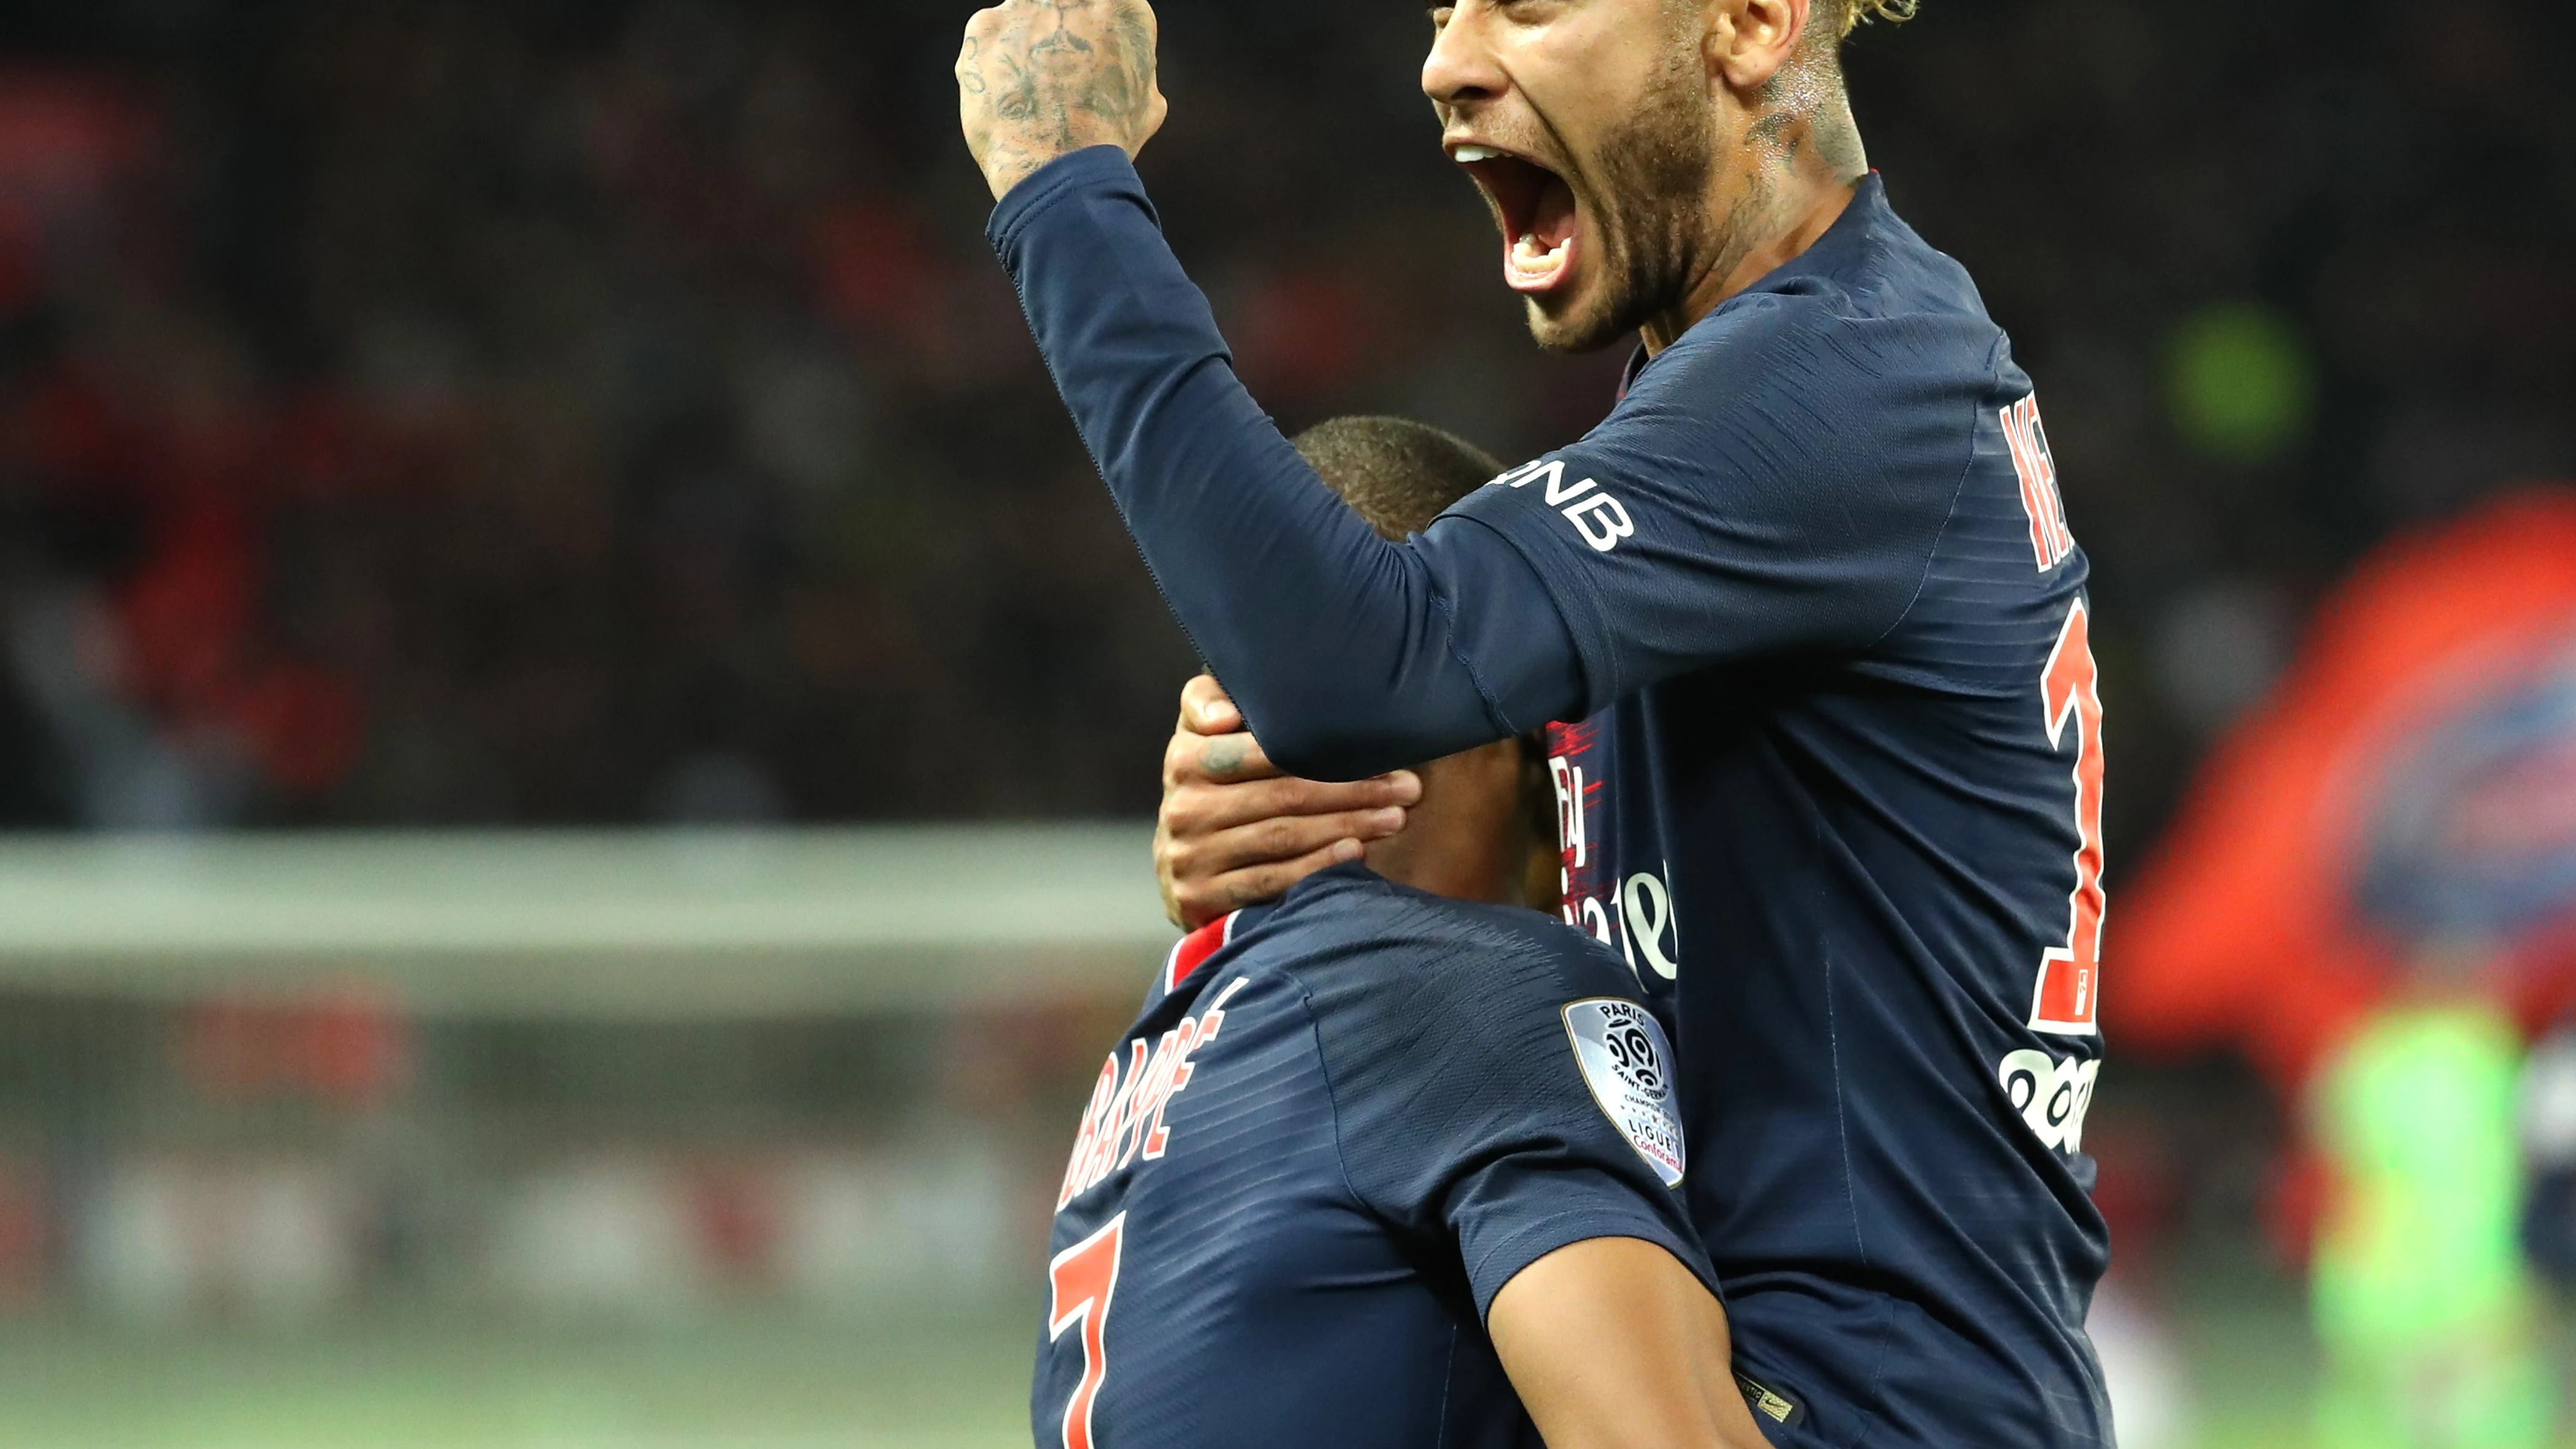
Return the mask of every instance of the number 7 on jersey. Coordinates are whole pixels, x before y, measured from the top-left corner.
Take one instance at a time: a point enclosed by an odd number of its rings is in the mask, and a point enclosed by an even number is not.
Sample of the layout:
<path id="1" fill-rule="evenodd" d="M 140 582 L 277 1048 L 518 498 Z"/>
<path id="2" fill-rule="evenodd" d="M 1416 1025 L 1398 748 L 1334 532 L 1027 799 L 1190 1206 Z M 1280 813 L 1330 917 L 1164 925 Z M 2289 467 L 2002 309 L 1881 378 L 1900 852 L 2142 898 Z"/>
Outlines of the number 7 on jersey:
<path id="1" fill-rule="evenodd" d="M 1121 1262 L 1126 1213 L 1122 1211 L 1089 1237 L 1056 1255 L 1050 1262 L 1051 1303 L 1048 1318 L 1050 1343 L 1079 1323 L 1084 1370 L 1068 1402 L 1063 1419 L 1063 1449 L 1095 1449 L 1091 1413 L 1107 1371 L 1105 1329 Z"/>
<path id="2" fill-rule="evenodd" d="M 2063 751 L 2070 724 L 2077 735 L 2073 765 L 2076 881 L 2070 896 L 2070 923 L 2066 945 L 2044 950 L 2028 1026 L 2031 1030 L 2066 1035 L 2090 1035 L 2096 1031 L 2102 924 L 2104 914 L 2102 810 L 2105 771 L 2097 664 L 2089 645 L 2089 618 L 2083 600 L 2073 605 L 2042 676 L 2043 721 L 2051 747 Z"/>

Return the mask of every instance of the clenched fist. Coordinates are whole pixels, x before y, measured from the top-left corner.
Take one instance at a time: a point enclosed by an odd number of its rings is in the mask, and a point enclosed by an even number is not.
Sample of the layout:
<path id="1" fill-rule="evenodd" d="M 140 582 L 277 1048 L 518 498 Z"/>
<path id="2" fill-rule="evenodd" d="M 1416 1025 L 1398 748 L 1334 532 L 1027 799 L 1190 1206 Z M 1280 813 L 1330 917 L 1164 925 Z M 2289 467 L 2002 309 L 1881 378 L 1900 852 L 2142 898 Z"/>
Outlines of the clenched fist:
<path id="1" fill-rule="evenodd" d="M 957 67 L 963 132 L 997 202 L 1027 176 L 1061 156 L 1096 145 L 1118 145 L 1133 157 L 1158 130 L 1168 109 L 1156 83 L 1157 20 L 1146 0 L 1005 0 L 970 19 Z"/>

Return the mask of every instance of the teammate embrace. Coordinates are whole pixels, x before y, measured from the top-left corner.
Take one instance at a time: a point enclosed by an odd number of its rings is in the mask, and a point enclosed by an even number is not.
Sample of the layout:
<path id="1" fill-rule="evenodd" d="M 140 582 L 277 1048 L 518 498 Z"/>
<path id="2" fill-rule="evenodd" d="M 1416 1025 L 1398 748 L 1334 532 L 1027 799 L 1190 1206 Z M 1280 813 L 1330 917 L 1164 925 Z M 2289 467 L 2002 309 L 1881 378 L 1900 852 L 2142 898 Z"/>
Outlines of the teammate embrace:
<path id="1" fill-rule="evenodd" d="M 1406 827 L 1356 863 L 1306 876 L 1279 901 L 1232 912 L 1190 933 L 1156 974 L 1137 1022 L 1104 1064 L 1071 1154 L 1054 1224 L 1050 1311 L 1032 1399 L 1040 1444 L 1294 1446 L 1507 1449 L 1534 1442 L 1532 1420 L 1554 1448 L 1659 1444 L 1758 1449 L 1760 1437 L 1729 1373 L 1729 1341 L 1711 1270 L 1674 1189 L 1688 1170 L 1666 1040 L 1632 975 L 1607 948 L 1524 907 L 1548 791 L 1532 742 L 1514 737 L 1419 766 L 1422 793 Z M 1492 460 L 1432 429 L 1381 418 L 1319 427 L 1298 444 L 1364 520 L 1398 539 L 1495 473 Z"/>
<path id="2" fill-rule="evenodd" d="M 1656 1423 L 1657 1442 L 1902 1446 L 2108 1446 L 2112 1427 L 2082 1319 L 2108 1254 L 2081 1134 L 2097 1070 L 2103 753 L 2084 581 L 2031 386 L 1963 271 L 1894 216 L 1844 100 L 1838 47 L 1862 13 L 1911 10 L 1893 0 L 1473 0 L 1438 8 L 1424 79 L 1450 152 L 1485 193 L 1542 347 L 1644 343 L 1610 416 L 1583 440 L 1494 478 L 1403 539 L 1372 529 L 1279 434 L 1236 380 L 1205 304 L 1165 244 L 1130 159 L 1164 120 L 1143 0 L 1013 0 L 974 18 L 958 68 L 964 129 L 1000 204 L 989 230 L 1072 412 L 1154 574 L 1226 692 L 1195 682 L 1167 763 L 1164 886 L 1186 925 L 1269 896 L 1391 834 L 1376 863 L 1446 811 L 1441 780 L 1398 768 L 1545 731 L 1560 848 L 1560 913 L 1598 939 L 1402 894 L 1351 868 L 1308 880 L 1197 971 L 1172 970 L 1088 1125 L 1058 1224 L 1057 1345 L 1079 1328 L 1091 1368 L 1069 1383 L 1042 1359 L 1042 1444 L 1467 1442 L 1488 1400 L 1462 1369 L 1483 1327 L 1551 1444 L 1636 1442 L 1617 1414 L 1557 1390 L 1603 1383 L 1606 1343 L 1657 1403 L 1688 1404 L 1730 1367 L 1755 1415 Z M 1338 1258 L 1345 1303 L 1408 1281 L 1419 1291 L 1375 1328 L 1230 1274 L 1213 1236 L 1149 1248 L 1094 1220 L 1107 1196 L 1153 1192 L 1148 1173 L 1230 1203 L 1223 1242 L 1305 1253 L 1367 1235 L 1381 1258 Z M 1276 1050 L 1274 1082 L 1320 1081 L 1327 1107 L 1271 1113 L 1204 1085 Z M 1121 1339 L 1268 1332 L 1264 1355 L 1148 1360 L 1121 1390 Z M 1644 1304 L 1573 1340 L 1515 1331 L 1519 1279 L 1611 1261 L 1621 1270 L 1534 1278 L 1535 1319 L 1588 1323 L 1580 1304 Z M 1396 1323 L 1427 1301 L 1444 1304 L 1468 1355 L 1435 1372 Z M 1117 1280 L 1222 1285 L 1146 1322 L 1111 1312 Z M 1331 1216 L 1297 1188 L 1327 1135 L 1347 1176 Z M 1694 1286 L 1695 1247 L 1663 1230 L 1669 1191 L 1695 1230 L 1725 1310 Z M 1263 1435 L 1180 1409 L 1226 1399 L 1270 1406 Z M 1676 1102 L 1685 1144 L 1659 1159 L 1646 1081 Z M 1236 1114 L 1191 1136 L 1171 1121 L 1222 1096 Z M 1355 1337 L 1389 1345 L 1371 1374 L 1335 1358 Z M 1426 1384 L 1443 1386 L 1439 1416 L 1405 1417 Z"/>

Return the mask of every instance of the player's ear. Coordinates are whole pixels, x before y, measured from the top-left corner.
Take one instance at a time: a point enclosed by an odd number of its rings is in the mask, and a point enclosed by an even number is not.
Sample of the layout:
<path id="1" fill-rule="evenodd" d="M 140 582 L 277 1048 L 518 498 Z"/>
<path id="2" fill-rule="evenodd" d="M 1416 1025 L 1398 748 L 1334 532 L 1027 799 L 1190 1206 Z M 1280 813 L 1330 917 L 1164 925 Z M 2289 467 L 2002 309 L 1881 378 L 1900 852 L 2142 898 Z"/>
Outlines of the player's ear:
<path id="1" fill-rule="evenodd" d="M 1706 54 L 1713 78 L 1739 94 L 1758 92 L 1787 65 L 1807 38 L 1814 0 L 1718 0 L 1708 32 Z"/>

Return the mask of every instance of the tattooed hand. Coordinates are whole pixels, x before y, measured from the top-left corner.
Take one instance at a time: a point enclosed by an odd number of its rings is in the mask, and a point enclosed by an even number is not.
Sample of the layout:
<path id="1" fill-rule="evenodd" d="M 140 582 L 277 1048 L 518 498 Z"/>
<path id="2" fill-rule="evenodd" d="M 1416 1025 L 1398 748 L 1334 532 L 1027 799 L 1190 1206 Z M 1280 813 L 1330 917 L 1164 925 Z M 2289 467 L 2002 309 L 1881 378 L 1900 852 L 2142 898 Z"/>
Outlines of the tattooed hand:
<path id="1" fill-rule="evenodd" d="M 1115 144 L 1133 156 L 1155 134 L 1167 111 L 1156 83 L 1157 20 L 1146 0 L 1003 0 L 971 18 L 956 69 L 964 135 L 997 200 L 1053 159 L 1090 146 Z"/>
<path id="2" fill-rule="evenodd" d="M 1322 868 L 1361 859 L 1365 844 L 1397 833 L 1422 793 L 1419 775 L 1405 770 L 1356 783 L 1320 783 L 1289 777 L 1269 761 L 1218 681 L 1204 674 L 1190 681 L 1164 763 L 1164 791 L 1153 855 L 1168 915 L 1175 924 L 1191 930 L 1234 909 L 1282 895 L 1292 883 Z"/>

